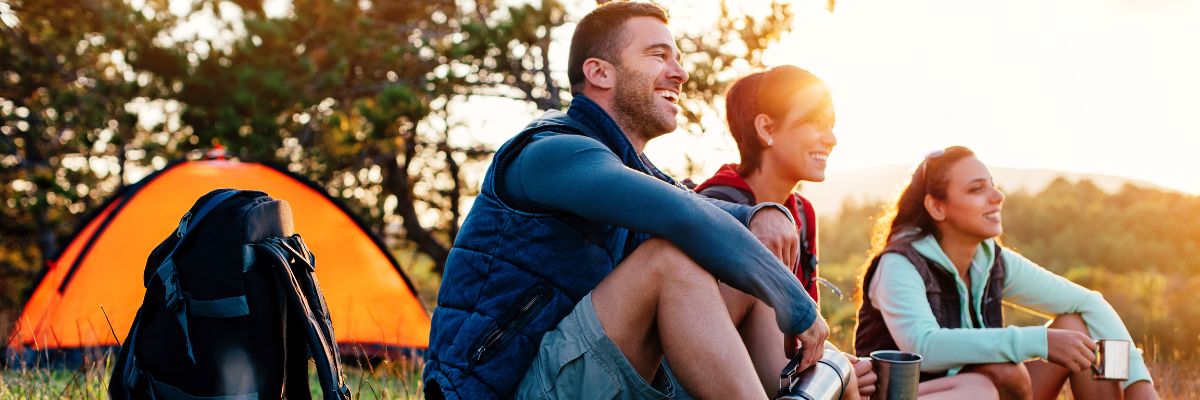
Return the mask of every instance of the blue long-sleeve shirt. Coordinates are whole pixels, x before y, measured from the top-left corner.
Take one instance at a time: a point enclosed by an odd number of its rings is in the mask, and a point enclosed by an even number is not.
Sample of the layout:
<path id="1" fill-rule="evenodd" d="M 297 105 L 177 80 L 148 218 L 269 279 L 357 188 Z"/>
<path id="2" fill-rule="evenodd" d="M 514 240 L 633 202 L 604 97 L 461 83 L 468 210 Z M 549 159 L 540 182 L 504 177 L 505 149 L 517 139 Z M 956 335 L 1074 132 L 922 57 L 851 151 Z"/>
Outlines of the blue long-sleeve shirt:
<path id="1" fill-rule="evenodd" d="M 594 221 L 649 233 L 670 241 L 717 278 L 762 300 L 775 309 L 779 326 L 785 333 L 798 334 L 807 329 L 816 318 L 817 308 L 789 269 L 745 228 L 755 213 L 764 207 L 773 207 L 791 218 L 783 207 L 773 203 L 745 206 L 707 198 L 675 187 L 623 165 L 617 156 L 595 139 L 577 135 L 540 134 L 524 148 L 505 171 L 503 185 L 509 202 L 517 206 L 533 206 L 567 212 Z"/>

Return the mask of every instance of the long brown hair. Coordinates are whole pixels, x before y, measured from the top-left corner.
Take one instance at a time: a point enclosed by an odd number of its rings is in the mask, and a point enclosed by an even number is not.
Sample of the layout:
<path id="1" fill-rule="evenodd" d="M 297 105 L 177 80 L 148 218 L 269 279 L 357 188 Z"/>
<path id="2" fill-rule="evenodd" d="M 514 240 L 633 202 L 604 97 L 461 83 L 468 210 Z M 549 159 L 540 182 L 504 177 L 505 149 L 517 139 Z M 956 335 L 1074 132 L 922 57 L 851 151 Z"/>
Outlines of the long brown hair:
<path id="1" fill-rule="evenodd" d="M 900 244 L 912 242 L 928 233 L 940 239 L 941 235 L 934 220 L 925 207 L 924 201 L 927 194 L 937 199 L 946 199 L 949 180 L 948 171 L 961 160 L 975 155 L 970 149 L 960 146 L 952 146 L 928 154 L 914 170 L 909 181 L 900 192 L 896 201 L 884 207 L 880 215 L 876 220 L 871 236 L 871 249 L 866 260 L 859 273 L 858 285 L 855 294 L 855 302 L 860 302 L 867 270 L 873 259 L 877 256 L 890 244 Z"/>

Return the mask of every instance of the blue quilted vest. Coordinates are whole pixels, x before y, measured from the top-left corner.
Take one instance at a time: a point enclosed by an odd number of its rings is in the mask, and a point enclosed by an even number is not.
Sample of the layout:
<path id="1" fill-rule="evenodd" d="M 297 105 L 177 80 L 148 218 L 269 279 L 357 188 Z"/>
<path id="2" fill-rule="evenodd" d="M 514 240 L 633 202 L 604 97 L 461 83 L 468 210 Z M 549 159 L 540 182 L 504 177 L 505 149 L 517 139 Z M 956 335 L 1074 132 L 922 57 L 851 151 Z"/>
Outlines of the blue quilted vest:
<path id="1" fill-rule="evenodd" d="M 676 182 L 642 159 L 610 116 L 594 102 L 577 93 L 567 112 L 547 111 L 497 151 L 483 181 L 481 191 L 467 217 L 448 256 L 433 318 L 423 380 L 428 388 L 438 387 L 447 399 L 478 399 L 509 398 L 537 354 L 543 334 L 553 329 L 583 297 L 650 235 L 554 211 L 517 209 L 505 202 L 503 179 L 505 170 L 536 133 L 577 134 L 596 139 L 617 155 L 625 165 L 681 188 Z"/>

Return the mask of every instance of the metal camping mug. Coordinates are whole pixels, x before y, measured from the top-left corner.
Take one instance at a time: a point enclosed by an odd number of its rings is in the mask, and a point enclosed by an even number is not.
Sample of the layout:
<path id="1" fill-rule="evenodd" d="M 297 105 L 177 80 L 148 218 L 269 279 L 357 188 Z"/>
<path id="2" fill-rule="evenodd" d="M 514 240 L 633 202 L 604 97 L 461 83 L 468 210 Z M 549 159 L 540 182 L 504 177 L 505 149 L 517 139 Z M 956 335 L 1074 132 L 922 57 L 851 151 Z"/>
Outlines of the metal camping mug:
<path id="1" fill-rule="evenodd" d="M 783 371 L 780 377 L 780 387 L 776 400 L 830 400 L 841 399 L 847 388 L 850 376 L 855 371 L 847 357 L 833 346 L 827 343 L 821 359 L 814 365 L 802 371 L 797 371 L 798 364 L 802 357 L 802 353 L 797 354 Z"/>
<path id="2" fill-rule="evenodd" d="M 1097 344 L 1095 351 L 1096 359 L 1092 366 L 1093 374 L 1093 379 L 1104 380 L 1126 380 L 1129 376 L 1129 357 L 1132 346 L 1131 342 L 1127 340 L 1115 339 L 1101 339 L 1094 342 Z"/>
<path id="3" fill-rule="evenodd" d="M 921 355 L 914 353 L 892 350 L 881 350 L 870 353 L 870 356 L 873 360 L 873 369 L 877 376 L 876 391 L 873 400 L 916 400 L 918 393 L 918 386 L 920 382 L 920 363 L 922 359 Z"/>

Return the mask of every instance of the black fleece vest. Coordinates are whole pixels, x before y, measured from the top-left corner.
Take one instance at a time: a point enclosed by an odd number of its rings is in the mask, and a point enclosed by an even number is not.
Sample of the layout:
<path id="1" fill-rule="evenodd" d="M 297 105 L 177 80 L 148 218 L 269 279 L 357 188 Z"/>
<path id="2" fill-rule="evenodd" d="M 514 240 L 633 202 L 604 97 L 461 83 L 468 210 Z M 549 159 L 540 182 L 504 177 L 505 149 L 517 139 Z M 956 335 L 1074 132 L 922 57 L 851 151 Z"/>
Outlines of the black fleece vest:
<path id="1" fill-rule="evenodd" d="M 864 278 L 862 289 L 862 303 L 859 308 L 855 340 L 855 351 L 857 356 L 864 357 L 877 350 L 899 350 L 879 310 L 872 305 L 870 294 L 871 284 L 883 254 L 894 253 L 904 256 L 916 269 L 925 283 L 927 300 L 940 328 L 963 328 L 964 324 L 961 319 L 960 298 L 954 276 L 914 249 L 910 243 L 890 245 L 872 259 Z M 1003 294 L 1002 290 L 1006 272 L 1006 268 L 1001 255 L 1001 246 L 997 245 L 994 260 L 983 295 L 982 304 L 983 321 L 973 321 L 976 327 L 998 328 L 1003 326 L 1002 303 Z M 945 376 L 945 372 L 939 373 L 922 373 L 921 381 Z M 970 316 L 977 319 L 977 313 L 971 309 Z M 972 308 L 974 303 L 968 301 Z"/>

